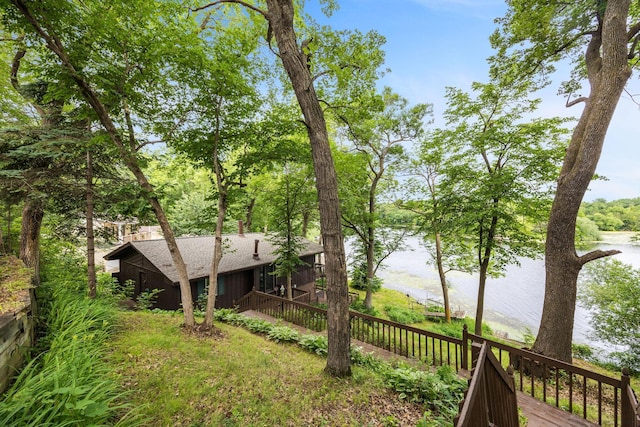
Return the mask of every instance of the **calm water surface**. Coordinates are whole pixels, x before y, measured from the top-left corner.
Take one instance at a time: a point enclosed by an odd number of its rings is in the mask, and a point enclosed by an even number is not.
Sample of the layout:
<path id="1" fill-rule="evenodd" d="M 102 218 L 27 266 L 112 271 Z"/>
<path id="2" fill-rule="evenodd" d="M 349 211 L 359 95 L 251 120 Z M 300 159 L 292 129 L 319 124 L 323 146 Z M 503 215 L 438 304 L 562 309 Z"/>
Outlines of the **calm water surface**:
<path id="1" fill-rule="evenodd" d="M 544 260 L 522 258 L 519 265 L 511 265 L 507 267 L 505 276 L 497 279 L 488 278 L 485 293 L 485 307 L 484 318 L 494 329 L 508 333 L 511 338 L 522 339 L 524 333 L 529 331 L 535 335 L 540 321 L 544 297 Z M 393 254 L 386 261 L 386 268 L 379 272 L 384 287 L 400 291 L 422 301 L 429 299 L 441 300 L 441 290 L 436 270 L 426 263 L 430 256 L 417 237 L 407 237 L 406 241 L 407 249 Z M 450 302 L 453 310 L 465 310 L 470 318 L 475 316 L 476 303 L 478 287 L 478 275 L 450 271 L 447 276 L 450 283 Z M 628 244 L 628 240 L 619 234 L 608 236 L 607 240 L 623 242 L 597 245 L 600 250 L 617 249 L 623 252 L 614 258 L 640 269 L 640 246 Z M 597 348 L 605 348 L 604 344 L 593 340 L 590 336 L 591 329 L 589 323 L 591 317 L 589 311 L 577 305 L 576 310 L 574 332 L 574 342 L 585 343 Z M 346 248 L 348 254 L 351 246 L 347 244 Z"/>

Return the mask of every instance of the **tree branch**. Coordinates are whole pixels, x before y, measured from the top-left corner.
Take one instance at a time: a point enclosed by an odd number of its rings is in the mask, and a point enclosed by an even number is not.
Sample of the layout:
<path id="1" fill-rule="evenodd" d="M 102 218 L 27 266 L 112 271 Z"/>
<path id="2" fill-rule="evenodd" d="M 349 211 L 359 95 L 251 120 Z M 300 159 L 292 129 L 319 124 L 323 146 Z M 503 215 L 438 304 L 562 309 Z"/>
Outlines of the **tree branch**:
<path id="1" fill-rule="evenodd" d="M 579 97 L 571 101 L 569 101 L 569 96 L 567 99 L 566 104 L 566 108 L 569 108 L 577 104 L 582 102 L 586 102 L 588 99 L 587 97 L 581 96 L 583 97 Z"/>
<path id="2" fill-rule="evenodd" d="M 579 257 L 578 260 L 581 265 L 584 265 L 589 262 L 602 258 L 614 255 L 621 253 L 621 250 L 610 250 L 604 251 L 600 250 L 596 250 L 585 254 Z"/>
<path id="3" fill-rule="evenodd" d="M 241 0 L 217 0 L 210 3 L 190 10 L 194 12 L 206 9 L 215 6 L 225 3 L 231 3 L 240 5 L 260 14 L 269 22 L 269 16 L 267 12 L 253 5 Z"/>
<path id="4" fill-rule="evenodd" d="M 640 33 L 640 21 L 637 22 L 631 26 L 630 26 L 629 30 L 627 34 L 627 38 L 629 41 L 634 38 L 634 37 Z"/>

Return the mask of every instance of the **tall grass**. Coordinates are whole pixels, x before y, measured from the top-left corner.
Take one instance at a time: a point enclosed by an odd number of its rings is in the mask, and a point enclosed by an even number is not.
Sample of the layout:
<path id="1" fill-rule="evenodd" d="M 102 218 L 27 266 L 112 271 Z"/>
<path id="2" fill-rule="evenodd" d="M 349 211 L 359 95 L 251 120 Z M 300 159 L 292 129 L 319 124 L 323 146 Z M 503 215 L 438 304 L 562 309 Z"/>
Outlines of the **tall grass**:
<path id="1" fill-rule="evenodd" d="M 38 352 L 23 369 L 0 403 L 0 426 L 61 426 L 116 425 L 127 426 L 139 424 L 136 416 L 123 401 L 120 387 L 110 368 L 105 362 L 106 344 L 113 330 L 116 310 L 108 290 L 103 288 L 100 296 L 95 299 L 86 298 L 86 282 L 82 260 L 66 247 L 48 253 L 43 263 L 43 275 L 46 279 L 37 291 L 40 310 L 39 328 L 42 335 L 36 348 Z"/>

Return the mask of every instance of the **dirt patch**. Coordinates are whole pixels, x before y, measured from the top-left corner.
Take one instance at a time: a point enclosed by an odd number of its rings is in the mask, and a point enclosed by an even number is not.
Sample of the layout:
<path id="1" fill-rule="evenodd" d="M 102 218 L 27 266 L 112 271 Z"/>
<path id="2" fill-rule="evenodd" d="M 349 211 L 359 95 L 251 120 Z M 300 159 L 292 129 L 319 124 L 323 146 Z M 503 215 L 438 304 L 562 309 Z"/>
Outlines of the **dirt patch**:
<path id="1" fill-rule="evenodd" d="M 224 332 L 218 328 L 214 326 L 208 326 L 203 323 L 198 323 L 192 327 L 187 327 L 184 325 L 182 325 L 182 329 L 185 334 L 198 338 L 206 338 L 221 339 L 225 338 Z"/>

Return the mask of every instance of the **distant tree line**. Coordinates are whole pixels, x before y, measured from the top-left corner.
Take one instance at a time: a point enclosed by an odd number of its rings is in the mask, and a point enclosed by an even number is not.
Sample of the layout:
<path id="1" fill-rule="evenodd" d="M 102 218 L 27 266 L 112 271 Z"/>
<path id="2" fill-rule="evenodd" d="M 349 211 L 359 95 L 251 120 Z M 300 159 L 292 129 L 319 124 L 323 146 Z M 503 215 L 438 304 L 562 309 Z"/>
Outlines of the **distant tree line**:
<path id="1" fill-rule="evenodd" d="M 589 220 L 595 224 L 600 231 L 640 231 L 640 197 L 629 199 L 622 199 L 611 201 L 607 201 L 601 198 L 597 199 L 592 202 L 583 202 L 579 215 Z"/>

